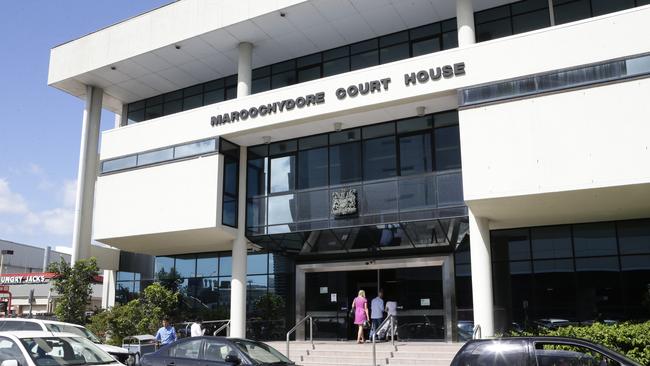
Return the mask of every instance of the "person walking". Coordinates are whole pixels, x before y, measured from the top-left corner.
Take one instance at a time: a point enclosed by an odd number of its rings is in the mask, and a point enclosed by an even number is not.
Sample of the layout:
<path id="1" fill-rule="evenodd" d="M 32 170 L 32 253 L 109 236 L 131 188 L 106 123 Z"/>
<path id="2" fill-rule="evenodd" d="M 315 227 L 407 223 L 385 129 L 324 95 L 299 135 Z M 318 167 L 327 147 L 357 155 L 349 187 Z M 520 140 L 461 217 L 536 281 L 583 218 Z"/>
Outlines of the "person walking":
<path id="1" fill-rule="evenodd" d="M 393 331 L 396 336 L 397 334 L 397 306 L 397 302 L 395 301 L 387 301 L 386 303 L 386 307 L 385 311 L 389 316 L 393 316 Z M 387 334 L 388 337 L 388 333 L 391 333 L 389 331 Z"/>
<path id="2" fill-rule="evenodd" d="M 165 345 L 173 342 L 177 340 L 176 329 L 170 325 L 169 317 L 165 316 L 162 321 L 162 327 L 158 329 L 158 330 L 155 336 L 156 341 L 161 345 Z"/>
<path id="3" fill-rule="evenodd" d="M 377 296 L 371 301 L 371 329 L 369 339 L 372 340 L 378 330 L 379 326 L 380 326 L 383 319 L 384 309 L 383 293 L 383 289 L 380 289 Z"/>
<path id="4" fill-rule="evenodd" d="M 359 290 L 358 295 L 353 301 L 352 305 L 352 309 L 354 312 L 354 324 L 358 326 L 357 343 L 364 343 L 364 331 L 363 327 L 366 322 L 370 320 L 368 309 L 368 304 L 364 290 Z"/>
<path id="5" fill-rule="evenodd" d="M 190 329 L 191 337 L 195 337 L 202 336 L 205 334 L 205 329 L 202 329 L 201 321 L 201 317 L 197 317 L 193 323 L 191 324 Z"/>

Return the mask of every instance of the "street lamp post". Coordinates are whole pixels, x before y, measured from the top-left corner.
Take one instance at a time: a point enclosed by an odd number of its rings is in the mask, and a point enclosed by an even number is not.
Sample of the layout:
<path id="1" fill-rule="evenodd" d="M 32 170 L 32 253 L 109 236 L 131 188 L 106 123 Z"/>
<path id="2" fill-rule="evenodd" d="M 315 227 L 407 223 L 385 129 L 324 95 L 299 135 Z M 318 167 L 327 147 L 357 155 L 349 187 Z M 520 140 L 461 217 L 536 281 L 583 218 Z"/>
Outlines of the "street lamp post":
<path id="1" fill-rule="evenodd" d="M 1 250 L 0 253 L 0 275 L 2 275 L 4 267 L 4 256 L 7 255 L 13 255 L 15 251 L 11 250 Z"/>

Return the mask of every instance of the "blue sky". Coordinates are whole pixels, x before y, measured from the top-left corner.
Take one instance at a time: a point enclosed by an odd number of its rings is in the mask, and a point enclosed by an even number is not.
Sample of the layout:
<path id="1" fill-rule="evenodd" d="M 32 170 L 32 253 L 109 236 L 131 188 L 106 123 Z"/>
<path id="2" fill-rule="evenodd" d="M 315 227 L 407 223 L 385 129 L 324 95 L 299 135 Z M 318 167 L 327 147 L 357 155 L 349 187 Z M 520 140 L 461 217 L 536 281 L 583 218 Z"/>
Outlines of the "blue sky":
<path id="1" fill-rule="evenodd" d="M 41 246 L 70 246 L 71 241 L 81 125 L 84 101 L 47 86 L 47 79 L 50 49 L 54 46 L 170 2 L 166 0 L 16 0 L 4 2 L 0 22 L 0 37 L 4 49 L 0 54 L 0 161 L 0 239 Z M 113 113 L 104 112 L 102 116 L 102 130 L 113 127 L 114 119 Z"/>

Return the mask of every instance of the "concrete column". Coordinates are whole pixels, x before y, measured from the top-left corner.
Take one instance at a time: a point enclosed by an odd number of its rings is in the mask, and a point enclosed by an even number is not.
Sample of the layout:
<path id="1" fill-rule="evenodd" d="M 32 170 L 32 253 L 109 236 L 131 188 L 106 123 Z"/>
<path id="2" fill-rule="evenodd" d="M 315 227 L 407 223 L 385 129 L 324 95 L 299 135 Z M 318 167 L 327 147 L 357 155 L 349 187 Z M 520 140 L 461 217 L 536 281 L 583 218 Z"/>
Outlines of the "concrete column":
<path id="1" fill-rule="evenodd" d="M 72 246 L 72 264 L 81 259 L 90 258 L 93 207 L 95 183 L 97 176 L 98 154 L 101 110 L 102 106 L 103 90 L 92 86 L 86 86 L 86 103 L 83 116 L 77 183 L 77 189 Z"/>
<path id="2" fill-rule="evenodd" d="M 47 245 L 44 251 L 43 263 L 42 270 L 43 272 L 47 272 L 47 267 L 49 266 L 51 253 L 51 247 Z"/>
<path id="3" fill-rule="evenodd" d="M 246 147 L 242 146 L 240 150 L 239 177 L 238 218 L 237 238 L 233 241 L 232 258 L 231 299 L 230 317 L 231 323 L 230 337 L 246 338 L 246 306 L 247 284 L 247 254 L 248 242 L 245 235 L 246 189 L 246 160 L 247 154 Z"/>
<path id="4" fill-rule="evenodd" d="M 102 301 L 101 305 L 103 309 L 107 309 L 113 307 L 115 304 L 115 289 L 116 285 L 115 278 L 116 275 L 114 270 L 104 270 L 103 273 Z"/>
<path id="5" fill-rule="evenodd" d="M 454 258 L 453 254 L 446 256 L 442 266 L 444 310 L 445 330 L 445 342 L 458 341 L 457 322 L 456 300 L 455 295 L 455 269 Z"/>
<path id="6" fill-rule="evenodd" d="M 475 216 L 470 207 L 469 214 L 470 248 L 471 260 L 471 269 L 473 304 L 474 324 L 480 326 L 482 338 L 490 337 L 494 335 L 493 289 L 492 282 L 489 223 L 487 219 Z"/>
<path id="7" fill-rule="evenodd" d="M 462 47 L 476 43 L 474 16 L 474 12 L 472 0 L 456 0 L 456 12 L 457 24 L 458 46 Z"/>
<path id="8" fill-rule="evenodd" d="M 252 44 L 247 42 L 243 42 L 239 44 L 238 73 L 237 97 L 241 97 L 246 96 L 251 94 L 252 76 Z"/>
<path id="9" fill-rule="evenodd" d="M 114 123 L 114 128 L 117 128 L 121 127 L 122 123 L 122 116 L 118 114 L 115 114 Z"/>

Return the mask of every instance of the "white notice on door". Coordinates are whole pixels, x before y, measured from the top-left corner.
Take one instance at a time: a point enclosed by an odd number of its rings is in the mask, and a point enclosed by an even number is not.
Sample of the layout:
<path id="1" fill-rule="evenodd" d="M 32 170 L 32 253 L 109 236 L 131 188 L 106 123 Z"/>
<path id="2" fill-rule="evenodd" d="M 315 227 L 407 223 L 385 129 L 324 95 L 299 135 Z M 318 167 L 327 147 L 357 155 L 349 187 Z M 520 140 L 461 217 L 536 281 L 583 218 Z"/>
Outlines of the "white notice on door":
<path id="1" fill-rule="evenodd" d="M 430 306 L 430 299 L 428 298 L 422 298 L 424 299 L 420 299 L 420 302 L 421 306 Z"/>
<path id="2" fill-rule="evenodd" d="M 330 296 L 330 300 L 332 303 L 336 303 L 337 301 L 337 293 L 331 293 Z"/>
<path id="3" fill-rule="evenodd" d="M 328 292 L 328 287 L 320 287 L 320 294 L 327 294 Z"/>

